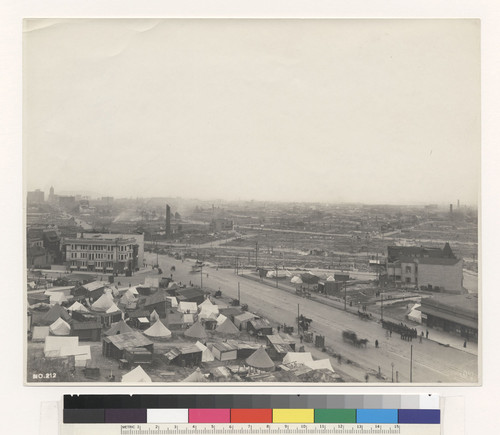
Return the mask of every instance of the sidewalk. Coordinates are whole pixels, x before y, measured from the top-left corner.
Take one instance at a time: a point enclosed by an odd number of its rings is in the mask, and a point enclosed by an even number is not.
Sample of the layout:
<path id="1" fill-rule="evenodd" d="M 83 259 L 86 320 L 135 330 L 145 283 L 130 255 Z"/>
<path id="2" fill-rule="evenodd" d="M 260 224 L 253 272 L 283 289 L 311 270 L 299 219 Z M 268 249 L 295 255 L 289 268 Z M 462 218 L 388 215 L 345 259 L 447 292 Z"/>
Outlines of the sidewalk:
<path id="1" fill-rule="evenodd" d="M 451 347 L 478 356 L 478 343 L 468 341 L 466 349 L 463 346 L 464 342 L 464 338 L 431 328 L 426 328 L 425 325 L 415 325 L 419 336 L 422 330 L 424 333 L 424 340 L 426 340 L 425 335 L 426 331 L 429 330 L 429 340 L 433 341 L 442 345 Z M 337 309 L 344 310 L 344 302 L 338 299 L 321 296 L 314 294 L 309 299 Z M 274 284 L 268 280 L 265 279 L 261 280 L 253 276 L 243 274 L 239 276 L 276 288 Z M 295 293 L 295 289 L 292 287 L 282 282 L 279 282 L 279 289 L 291 293 Z M 357 315 L 358 307 L 351 307 L 347 303 L 346 311 L 354 315 Z M 402 321 L 386 316 L 384 313 L 384 320 L 392 321 L 399 324 Z M 379 324 L 379 316 L 372 312 L 372 318 L 371 320 Z M 414 341 L 418 342 L 419 338 Z"/>

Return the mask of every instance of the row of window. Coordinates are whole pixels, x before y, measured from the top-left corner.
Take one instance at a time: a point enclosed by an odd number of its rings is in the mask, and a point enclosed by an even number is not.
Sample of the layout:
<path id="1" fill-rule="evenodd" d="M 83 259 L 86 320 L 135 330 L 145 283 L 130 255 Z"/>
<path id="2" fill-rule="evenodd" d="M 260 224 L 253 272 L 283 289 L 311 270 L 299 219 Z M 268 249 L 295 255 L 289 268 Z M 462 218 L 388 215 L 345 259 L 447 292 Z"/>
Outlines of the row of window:
<path id="1" fill-rule="evenodd" d="M 87 245 L 75 244 L 71 244 L 71 250 L 81 250 L 102 251 L 113 251 L 115 247 L 115 245 Z M 132 249 L 132 245 L 120 245 L 119 247 L 119 251 L 128 251 Z"/>

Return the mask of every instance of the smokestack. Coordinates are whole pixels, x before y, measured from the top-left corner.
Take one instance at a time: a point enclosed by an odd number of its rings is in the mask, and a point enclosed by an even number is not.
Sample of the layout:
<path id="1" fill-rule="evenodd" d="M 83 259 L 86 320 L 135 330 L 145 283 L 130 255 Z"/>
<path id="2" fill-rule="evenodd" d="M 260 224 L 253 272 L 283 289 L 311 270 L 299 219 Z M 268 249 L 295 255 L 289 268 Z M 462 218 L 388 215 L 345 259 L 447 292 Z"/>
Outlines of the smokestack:
<path id="1" fill-rule="evenodd" d="M 460 207 L 460 201 L 458 198 L 457 203 L 457 209 L 461 208 Z"/>
<path id="2" fill-rule="evenodd" d="M 453 204 L 450 204 L 449 207 L 449 211 L 451 215 L 453 212 Z"/>
<path id="3" fill-rule="evenodd" d="M 166 236 L 168 239 L 171 235 L 171 209 L 169 205 L 167 203 L 166 208 L 166 226 L 165 230 L 166 232 Z"/>

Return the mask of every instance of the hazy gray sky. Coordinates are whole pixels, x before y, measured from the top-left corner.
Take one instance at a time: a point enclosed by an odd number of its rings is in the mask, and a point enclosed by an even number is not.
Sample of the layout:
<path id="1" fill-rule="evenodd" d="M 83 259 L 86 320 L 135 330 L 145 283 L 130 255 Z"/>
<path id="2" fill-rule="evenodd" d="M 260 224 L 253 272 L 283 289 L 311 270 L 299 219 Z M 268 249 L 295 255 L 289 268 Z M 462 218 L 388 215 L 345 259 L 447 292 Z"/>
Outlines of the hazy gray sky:
<path id="1" fill-rule="evenodd" d="M 179 196 L 183 197 L 301 201 L 355 201 L 378 203 L 457 202 L 474 205 L 478 200 L 480 169 L 480 24 L 475 20 L 73 20 L 32 20 L 25 22 L 24 49 L 24 151 L 26 188 L 87 191 L 118 196 Z"/>

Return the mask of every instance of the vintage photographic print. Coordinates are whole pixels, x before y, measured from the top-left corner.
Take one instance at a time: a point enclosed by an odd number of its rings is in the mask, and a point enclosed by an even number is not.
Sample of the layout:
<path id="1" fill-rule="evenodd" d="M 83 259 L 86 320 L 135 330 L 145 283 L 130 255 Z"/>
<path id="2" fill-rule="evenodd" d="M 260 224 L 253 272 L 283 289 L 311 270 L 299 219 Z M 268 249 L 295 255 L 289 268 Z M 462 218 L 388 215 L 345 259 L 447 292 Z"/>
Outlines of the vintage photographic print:
<path id="1" fill-rule="evenodd" d="M 23 137 L 25 220 L 25 384 L 93 384 L 251 383 L 276 384 L 476 385 L 481 382 L 479 213 L 480 198 L 480 22 L 472 19 L 364 19 L 25 19 L 23 47 Z"/>

